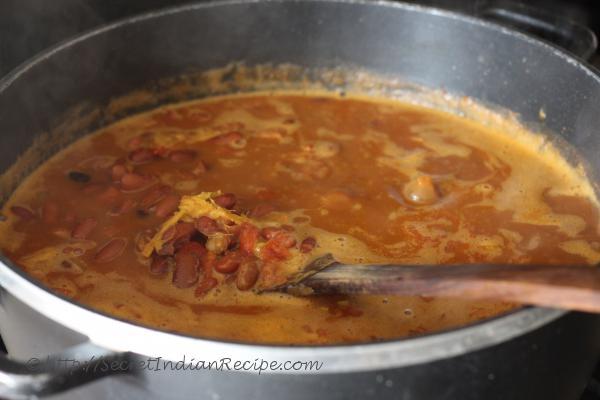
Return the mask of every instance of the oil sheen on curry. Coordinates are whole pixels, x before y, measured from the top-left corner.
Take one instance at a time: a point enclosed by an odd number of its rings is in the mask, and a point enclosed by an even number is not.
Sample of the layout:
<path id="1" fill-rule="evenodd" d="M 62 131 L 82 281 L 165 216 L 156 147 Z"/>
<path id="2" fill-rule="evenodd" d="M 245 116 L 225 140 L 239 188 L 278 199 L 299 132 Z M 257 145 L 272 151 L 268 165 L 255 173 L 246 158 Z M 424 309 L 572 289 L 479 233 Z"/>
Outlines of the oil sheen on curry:
<path id="1" fill-rule="evenodd" d="M 204 337 L 257 343 L 320 344 L 381 340 L 416 335 L 463 325 L 511 310 L 514 304 L 423 297 L 345 296 L 294 296 L 276 292 L 262 293 L 259 289 L 278 285 L 315 257 L 328 253 L 345 263 L 386 262 L 421 264 L 479 263 L 593 264 L 600 261 L 597 205 L 587 181 L 556 157 L 485 126 L 446 113 L 390 100 L 319 93 L 281 92 L 218 97 L 167 106 L 123 120 L 75 143 L 44 164 L 25 181 L 3 208 L 4 221 L 0 223 L 0 244 L 4 252 L 28 273 L 55 291 L 103 312 L 156 328 Z"/>

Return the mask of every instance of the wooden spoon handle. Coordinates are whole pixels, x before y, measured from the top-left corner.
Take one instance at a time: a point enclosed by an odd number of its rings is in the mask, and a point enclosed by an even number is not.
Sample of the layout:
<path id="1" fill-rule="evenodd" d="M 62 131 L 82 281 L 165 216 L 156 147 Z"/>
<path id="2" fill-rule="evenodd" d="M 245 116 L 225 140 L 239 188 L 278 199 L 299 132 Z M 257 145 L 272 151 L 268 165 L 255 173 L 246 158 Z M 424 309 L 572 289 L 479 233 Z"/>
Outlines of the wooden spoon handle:
<path id="1" fill-rule="evenodd" d="M 316 293 L 411 295 L 446 297 L 455 297 L 479 300 L 496 300 L 558 308 L 600 313 L 600 269 L 595 267 L 569 266 L 497 265 L 442 265 L 436 266 L 362 265 L 352 265 L 335 264 L 303 280 L 300 285 L 309 287 Z"/>

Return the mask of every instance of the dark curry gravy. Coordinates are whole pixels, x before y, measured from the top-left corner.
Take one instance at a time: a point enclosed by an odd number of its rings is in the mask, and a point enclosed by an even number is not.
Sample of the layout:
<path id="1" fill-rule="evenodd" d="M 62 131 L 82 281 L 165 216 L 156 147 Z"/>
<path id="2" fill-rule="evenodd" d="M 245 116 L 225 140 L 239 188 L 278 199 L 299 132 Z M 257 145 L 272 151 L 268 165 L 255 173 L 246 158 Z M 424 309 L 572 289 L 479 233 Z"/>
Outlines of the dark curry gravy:
<path id="1" fill-rule="evenodd" d="M 449 114 L 402 103 L 370 98 L 284 92 L 220 97 L 163 107 L 116 123 L 69 146 L 32 174 L 14 194 L 1 211 L 8 218 L 0 224 L 0 247 L 19 266 L 53 290 L 106 313 L 157 328 L 206 337 L 254 342 L 294 344 L 354 342 L 396 338 L 459 326 L 510 310 L 511 304 L 413 297 L 352 296 L 297 297 L 276 293 L 256 294 L 257 285 L 281 279 L 299 263 L 328 251 L 345 262 L 452 263 L 498 262 L 518 263 L 594 264 L 600 261 L 598 211 L 589 183 L 556 157 L 493 130 Z M 184 198 L 190 211 L 182 212 Z"/>

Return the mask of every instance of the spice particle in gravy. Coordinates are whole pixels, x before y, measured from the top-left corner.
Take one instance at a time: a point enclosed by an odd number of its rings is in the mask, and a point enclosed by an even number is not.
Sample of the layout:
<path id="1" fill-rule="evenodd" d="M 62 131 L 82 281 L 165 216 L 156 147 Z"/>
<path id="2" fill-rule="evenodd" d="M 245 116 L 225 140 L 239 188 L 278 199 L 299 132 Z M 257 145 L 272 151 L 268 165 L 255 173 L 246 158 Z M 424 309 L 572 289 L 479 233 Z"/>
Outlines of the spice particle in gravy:
<path id="1" fill-rule="evenodd" d="M 116 123 L 71 145 L 42 166 L 21 185 L 1 211 L 8 218 L 0 223 L 0 246 L 20 267 L 55 291 L 104 312 L 161 329 L 208 337 L 252 342 L 298 344 L 355 342 L 395 338 L 455 327 L 513 309 L 513 304 L 418 297 L 348 296 L 297 297 L 278 293 L 257 294 L 257 289 L 282 282 L 304 264 L 330 251 L 341 262 L 452 263 L 520 263 L 591 264 L 599 262 L 598 208 L 586 181 L 551 155 L 475 123 L 433 110 L 376 98 L 283 92 L 219 97 L 164 107 Z"/>

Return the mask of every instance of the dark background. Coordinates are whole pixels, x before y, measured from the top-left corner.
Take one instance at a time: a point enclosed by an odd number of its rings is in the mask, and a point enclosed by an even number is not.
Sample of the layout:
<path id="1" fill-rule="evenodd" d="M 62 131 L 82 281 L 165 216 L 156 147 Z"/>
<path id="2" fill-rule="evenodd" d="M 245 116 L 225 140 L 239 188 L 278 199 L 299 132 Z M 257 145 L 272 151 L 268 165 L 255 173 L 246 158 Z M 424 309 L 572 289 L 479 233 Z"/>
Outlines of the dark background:
<path id="1" fill-rule="evenodd" d="M 72 36 L 79 32 L 86 31 L 102 24 L 150 10 L 199 1 L 185 0 L 0 0 L 0 77 L 28 58 L 47 47 Z M 582 24 L 600 32 L 600 1 L 593 0 L 424 0 L 409 0 L 409 2 L 440 7 L 476 15 L 480 7 L 508 3 L 520 3 L 529 7 L 533 7 Z"/>

